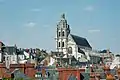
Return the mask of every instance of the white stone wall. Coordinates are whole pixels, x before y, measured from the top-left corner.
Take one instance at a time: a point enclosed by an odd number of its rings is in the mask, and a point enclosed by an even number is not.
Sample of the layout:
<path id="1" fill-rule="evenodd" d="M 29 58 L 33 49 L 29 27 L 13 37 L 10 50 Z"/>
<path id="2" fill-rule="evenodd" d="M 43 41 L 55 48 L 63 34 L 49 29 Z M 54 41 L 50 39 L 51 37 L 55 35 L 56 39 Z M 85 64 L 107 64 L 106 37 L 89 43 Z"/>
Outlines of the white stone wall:
<path id="1" fill-rule="evenodd" d="M 17 55 L 10 55 L 10 63 L 13 64 L 17 64 Z"/>
<path id="2" fill-rule="evenodd" d="M 72 47 L 72 56 L 74 56 L 78 61 L 79 56 L 80 58 L 84 57 L 84 55 L 78 52 L 78 47 L 74 41 L 71 37 L 70 35 L 69 37 L 68 46 L 69 47 L 67 48 Z"/>
<path id="3" fill-rule="evenodd" d="M 7 69 L 11 68 L 10 67 L 11 61 L 11 56 L 9 55 L 5 55 L 5 64 Z"/>
<path id="4" fill-rule="evenodd" d="M 72 54 L 69 54 L 75 57 L 77 60 L 77 51 L 78 53 L 77 47 L 74 41 L 69 39 L 68 44 L 68 48 L 71 47 L 72 47 Z"/>
<path id="5" fill-rule="evenodd" d="M 25 58 L 25 56 L 23 55 L 18 55 L 18 59 L 20 60 L 24 60 Z"/>
<path id="6" fill-rule="evenodd" d="M 56 33 L 56 47 L 58 52 L 63 52 L 65 55 L 67 53 L 67 49 L 68 37 L 69 31 L 70 31 L 68 27 L 67 20 L 66 20 L 64 16 L 64 18 L 62 17 L 60 21 L 58 23 Z M 63 41 L 64 43 L 64 48 L 62 45 Z M 60 47 L 58 46 L 59 44 L 60 41 Z M 59 37 L 59 33 L 60 31 L 60 35 Z M 64 36 L 63 34 L 64 31 Z"/>

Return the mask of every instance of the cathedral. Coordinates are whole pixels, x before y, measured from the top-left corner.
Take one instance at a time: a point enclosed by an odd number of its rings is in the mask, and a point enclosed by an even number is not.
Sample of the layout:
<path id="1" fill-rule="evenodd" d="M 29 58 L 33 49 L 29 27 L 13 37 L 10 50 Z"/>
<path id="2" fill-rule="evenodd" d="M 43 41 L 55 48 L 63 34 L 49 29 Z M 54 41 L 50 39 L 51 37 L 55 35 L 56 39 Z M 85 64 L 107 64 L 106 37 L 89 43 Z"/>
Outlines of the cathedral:
<path id="1" fill-rule="evenodd" d="M 88 55 L 85 53 L 92 50 L 92 48 L 89 43 L 86 39 L 86 38 L 81 37 L 71 34 L 70 26 L 69 25 L 65 17 L 65 14 L 62 14 L 61 17 L 60 21 L 57 23 L 56 36 L 55 41 L 56 39 L 56 46 L 57 52 L 63 53 L 65 56 L 64 57 L 70 56 L 74 56 L 77 60 L 82 58 L 83 56 L 84 58 Z"/>

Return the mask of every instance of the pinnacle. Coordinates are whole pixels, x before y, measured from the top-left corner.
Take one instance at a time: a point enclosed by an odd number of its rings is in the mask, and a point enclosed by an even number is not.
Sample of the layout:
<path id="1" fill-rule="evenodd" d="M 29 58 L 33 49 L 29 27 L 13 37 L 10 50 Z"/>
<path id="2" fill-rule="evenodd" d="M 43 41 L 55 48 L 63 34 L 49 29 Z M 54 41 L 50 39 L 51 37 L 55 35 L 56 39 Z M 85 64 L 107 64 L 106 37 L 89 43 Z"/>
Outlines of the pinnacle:
<path id="1" fill-rule="evenodd" d="M 64 12 L 61 16 L 62 19 L 65 19 L 65 14 Z"/>

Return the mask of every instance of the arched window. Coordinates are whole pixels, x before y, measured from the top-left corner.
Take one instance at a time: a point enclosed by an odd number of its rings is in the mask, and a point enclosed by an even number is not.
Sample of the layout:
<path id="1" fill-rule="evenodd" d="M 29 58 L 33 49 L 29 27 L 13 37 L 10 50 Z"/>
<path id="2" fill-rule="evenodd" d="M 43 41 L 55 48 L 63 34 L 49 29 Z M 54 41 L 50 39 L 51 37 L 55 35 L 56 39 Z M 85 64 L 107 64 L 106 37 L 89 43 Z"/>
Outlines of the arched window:
<path id="1" fill-rule="evenodd" d="M 69 47 L 68 49 L 68 53 L 71 54 L 72 54 L 72 47 Z"/>
<path id="2" fill-rule="evenodd" d="M 62 47 L 64 47 L 64 42 L 62 42 Z"/>
<path id="3" fill-rule="evenodd" d="M 58 44 L 58 47 L 60 47 L 60 41 Z"/>
<path id="4" fill-rule="evenodd" d="M 80 61 L 80 57 L 78 57 L 78 61 Z"/>
<path id="5" fill-rule="evenodd" d="M 62 35 L 63 37 L 65 35 L 63 30 Z"/>
<path id="6" fill-rule="evenodd" d="M 58 32 L 58 36 L 60 36 L 60 32 Z"/>

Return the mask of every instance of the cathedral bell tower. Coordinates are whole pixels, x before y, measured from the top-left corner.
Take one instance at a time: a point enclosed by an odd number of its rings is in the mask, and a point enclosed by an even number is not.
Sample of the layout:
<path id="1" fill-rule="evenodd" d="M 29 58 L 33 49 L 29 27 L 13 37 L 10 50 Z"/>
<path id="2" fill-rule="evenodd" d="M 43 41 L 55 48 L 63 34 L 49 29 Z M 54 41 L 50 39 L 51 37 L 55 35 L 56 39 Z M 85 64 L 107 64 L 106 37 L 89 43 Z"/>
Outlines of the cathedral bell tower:
<path id="1" fill-rule="evenodd" d="M 70 33 L 70 29 L 68 23 L 67 25 L 67 21 L 65 17 L 65 14 L 63 14 L 62 13 L 61 18 L 57 25 L 56 36 L 56 47 L 58 52 L 63 52 L 63 54 L 67 54 L 67 46 L 68 40 L 68 36 Z"/>

